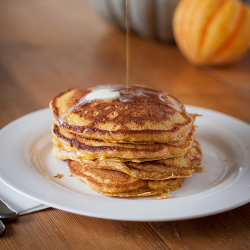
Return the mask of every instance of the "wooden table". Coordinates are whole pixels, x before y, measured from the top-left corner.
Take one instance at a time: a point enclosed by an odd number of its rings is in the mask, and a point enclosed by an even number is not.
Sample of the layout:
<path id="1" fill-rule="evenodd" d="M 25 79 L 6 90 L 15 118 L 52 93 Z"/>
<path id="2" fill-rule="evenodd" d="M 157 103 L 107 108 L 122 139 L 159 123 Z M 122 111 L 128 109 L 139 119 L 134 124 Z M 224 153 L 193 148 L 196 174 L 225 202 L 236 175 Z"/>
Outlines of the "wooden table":
<path id="1" fill-rule="evenodd" d="M 69 88 L 92 86 L 105 83 L 125 83 L 125 34 L 100 18 L 87 0 L 11 0 L 1 0 L 0 5 L 0 127 L 4 126 L 13 120 L 30 112 L 47 107 L 50 100 L 60 92 Z M 0 237 L 0 249 L 133 249 L 176 249 L 180 250 L 207 249 L 250 249 L 250 203 L 236 209 L 216 215 L 189 220 L 166 222 L 138 222 L 116 221 L 83 216 L 51 208 L 19 217 L 16 221 L 6 224 L 6 233 Z M 180 99 L 183 103 L 208 108 L 222 112 L 250 123 L 250 53 L 238 63 L 231 66 L 215 68 L 198 68 L 193 66 L 186 61 L 175 45 L 163 44 L 153 40 L 146 40 L 132 34 L 131 39 L 131 84 L 142 84 L 159 89 L 164 89 Z"/>

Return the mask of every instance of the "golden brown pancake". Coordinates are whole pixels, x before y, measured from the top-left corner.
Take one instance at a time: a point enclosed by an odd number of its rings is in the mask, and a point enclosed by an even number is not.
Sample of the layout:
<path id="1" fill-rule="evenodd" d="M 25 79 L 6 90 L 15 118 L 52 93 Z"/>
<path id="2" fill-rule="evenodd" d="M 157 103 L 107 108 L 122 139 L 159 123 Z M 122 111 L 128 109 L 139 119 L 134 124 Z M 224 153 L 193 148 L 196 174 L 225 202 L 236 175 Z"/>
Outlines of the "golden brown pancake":
<path id="1" fill-rule="evenodd" d="M 67 161 L 71 174 L 84 182 L 91 188 L 104 195 L 118 197 L 157 196 L 157 198 L 169 198 L 169 192 L 177 189 L 182 186 L 182 178 L 190 178 L 202 159 L 202 152 L 199 144 L 195 139 L 196 132 L 194 122 L 197 115 L 188 114 L 185 110 L 184 105 L 167 92 L 158 91 L 141 86 L 134 86 L 127 88 L 122 85 L 105 85 L 92 88 L 68 90 L 58 95 L 50 102 L 54 123 L 52 130 L 54 147 L 53 154 L 56 158 Z"/>
<path id="2" fill-rule="evenodd" d="M 177 189 L 182 186 L 182 179 L 173 179 L 161 181 L 142 180 L 134 178 L 126 174 L 119 171 L 102 169 L 84 168 L 80 162 L 68 160 L 68 166 L 70 171 L 72 175 L 86 183 L 90 188 L 100 193 L 108 196 L 119 197 L 126 197 L 149 196 L 156 195 L 160 199 L 169 197 L 169 192 Z"/>
<path id="3" fill-rule="evenodd" d="M 147 161 L 151 160 L 164 159 L 184 156 L 191 147 L 192 147 L 195 136 L 195 128 L 191 127 L 184 139 L 177 141 L 166 143 L 143 144 L 125 143 L 113 143 L 101 141 L 99 140 L 87 139 L 78 135 L 73 134 L 62 128 L 54 124 L 52 129 L 54 136 L 53 141 L 55 145 L 57 145 L 67 151 L 77 151 L 78 156 L 86 159 L 93 160 L 97 159 L 104 160 L 135 161 L 133 162 Z"/>
<path id="4" fill-rule="evenodd" d="M 94 161 L 86 160 L 79 158 L 77 152 L 73 151 L 66 151 L 61 148 L 55 147 L 53 149 L 53 155 L 57 158 L 61 160 L 65 160 L 69 159 L 71 160 L 78 161 L 86 168 L 105 169 L 114 170 L 118 171 L 123 172 L 133 177 L 138 179 L 149 180 L 163 180 L 173 178 L 187 178 L 191 177 L 193 172 L 195 171 L 195 167 L 201 163 L 202 157 L 202 153 L 199 142 L 195 141 L 193 147 L 187 152 L 185 156 L 176 158 L 171 158 L 164 160 L 153 161 L 149 161 L 137 163 L 128 161 L 129 162 L 100 161 L 96 160 Z"/>
<path id="5" fill-rule="evenodd" d="M 186 112 L 183 104 L 168 93 L 154 90 L 145 87 L 135 86 L 127 88 L 122 85 L 114 85 L 110 86 L 101 86 L 85 89 L 75 89 L 64 92 L 55 97 L 50 103 L 50 107 L 52 111 L 54 123 L 74 134 L 82 136 L 86 138 L 111 142 L 118 142 L 123 143 L 134 142 L 138 143 L 150 142 L 165 143 L 173 141 L 190 128 L 193 123 L 193 117 Z M 101 88 L 111 88 L 120 94 L 120 98 L 110 99 L 102 99 L 89 101 L 85 99 L 87 95 Z"/>

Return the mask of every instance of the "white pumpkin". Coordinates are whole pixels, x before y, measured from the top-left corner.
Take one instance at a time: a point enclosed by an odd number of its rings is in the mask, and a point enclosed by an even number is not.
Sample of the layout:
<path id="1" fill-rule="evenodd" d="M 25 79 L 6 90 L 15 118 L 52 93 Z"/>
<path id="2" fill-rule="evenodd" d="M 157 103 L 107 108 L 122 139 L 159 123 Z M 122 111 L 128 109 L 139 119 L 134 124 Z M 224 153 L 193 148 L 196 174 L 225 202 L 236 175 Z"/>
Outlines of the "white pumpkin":
<path id="1" fill-rule="evenodd" d="M 180 0 L 129 0 L 129 7 L 130 25 L 131 29 L 139 35 L 145 37 L 152 38 L 156 38 L 164 42 L 173 41 L 174 39 L 172 28 L 172 21 L 173 13 L 177 5 Z M 97 11 L 107 20 L 117 25 L 125 31 L 125 0 L 92 0 Z"/>

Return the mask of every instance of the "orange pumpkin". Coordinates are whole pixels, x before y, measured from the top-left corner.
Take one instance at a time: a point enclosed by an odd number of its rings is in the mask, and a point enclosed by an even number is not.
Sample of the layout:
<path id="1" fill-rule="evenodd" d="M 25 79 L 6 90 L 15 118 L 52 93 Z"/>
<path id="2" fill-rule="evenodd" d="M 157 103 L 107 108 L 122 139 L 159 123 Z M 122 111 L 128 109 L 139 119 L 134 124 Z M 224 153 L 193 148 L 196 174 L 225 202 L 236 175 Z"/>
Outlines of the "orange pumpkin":
<path id="1" fill-rule="evenodd" d="M 173 29 L 176 42 L 178 46 L 186 58 L 191 62 L 197 65 L 227 64 L 238 60 L 246 54 L 249 49 L 250 39 L 250 9 L 248 6 L 237 0 L 181 0 L 178 5 L 174 13 L 173 20 Z"/>

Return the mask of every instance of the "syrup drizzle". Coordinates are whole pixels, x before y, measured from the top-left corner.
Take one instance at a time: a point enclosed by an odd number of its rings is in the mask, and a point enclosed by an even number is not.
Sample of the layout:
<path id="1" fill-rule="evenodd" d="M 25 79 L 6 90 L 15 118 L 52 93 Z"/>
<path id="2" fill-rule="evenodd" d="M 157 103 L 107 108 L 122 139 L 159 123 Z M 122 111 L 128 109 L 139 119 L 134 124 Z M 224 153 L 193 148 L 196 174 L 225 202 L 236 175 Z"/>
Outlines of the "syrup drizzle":
<path id="1" fill-rule="evenodd" d="M 196 166 L 195 169 L 196 174 L 197 173 L 201 173 L 206 172 L 206 168 L 200 166 Z"/>
<path id="2" fill-rule="evenodd" d="M 130 38 L 129 40 L 130 35 L 130 31 L 129 14 L 129 0 L 126 0 L 125 4 L 126 14 L 126 88 L 127 90 L 129 85 L 130 79 Z"/>

